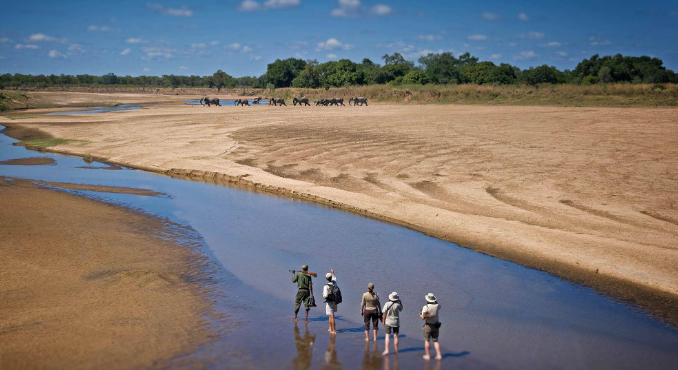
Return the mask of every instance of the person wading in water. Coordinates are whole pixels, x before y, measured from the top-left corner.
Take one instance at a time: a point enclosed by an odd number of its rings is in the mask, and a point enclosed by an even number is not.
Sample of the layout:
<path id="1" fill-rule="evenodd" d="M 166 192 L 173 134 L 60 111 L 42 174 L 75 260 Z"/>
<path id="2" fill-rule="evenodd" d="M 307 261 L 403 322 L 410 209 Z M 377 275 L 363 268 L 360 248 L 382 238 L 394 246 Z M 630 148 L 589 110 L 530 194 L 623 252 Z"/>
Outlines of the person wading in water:
<path id="1" fill-rule="evenodd" d="M 310 299 L 313 295 L 312 279 L 308 272 L 308 265 L 302 265 L 302 271 L 298 272 L 292 270 L 293 278 L 292 282 L 298 284 L 298 290 L 295 301 L 294 313 L 295 315 L 294 320 L 296 323 L 298 312 L 303 302 L 305 309 L 305 321 L 308 322 L 308 315 L 310 307 Z"/>
<path id="2" fill-rule="evenodd" d="M 440 350 L 440 346 L 438 341 L 440 324 L 439 319 L 439 311 L 440 307 L 434 294 L 430 293 L 425 296 L 427 303 L 422 309 L 421 313 L 419 313 L 420 318 L 425 321 L 423 329 L 423 333 L 425 340 L 425 355 L 422 357 L 426 360 L 430 360 L 430 345 L 429 340 L 433 341 L 436 352 L 436 360 L 441 360 L 442 358 Z"/>
<path id="3" fill-rule="evenodd" d="M 365 328 L 365 340 L 369 342 L 369 335 L 370 321 L 372 321 L 373 329 L 373 338 L 375 342 L 377 338 L 378 324 L 381 314 L 380 312 L 381 308 L 378 294 L 374 292 L 374 283 L 368 283 L 368 292 L 363 294 L 361 304 L 361 314 L 364 318 Z"/>
<path id="4" fill-rule="evenodd" d="M 336 282 L 336 277 L 333 269 L 331 269 L 331 273 L 326 274 L 326 278 L 327 282 L 323 288 L 323 297 L 326 301 L 326 313 L 329 318 L 329 327 L 328 331 L 332 334 L 336 334 L 335 314 L 337 310 L 337 304 L 335 298 L 332 294 L 332 289 Z"/>

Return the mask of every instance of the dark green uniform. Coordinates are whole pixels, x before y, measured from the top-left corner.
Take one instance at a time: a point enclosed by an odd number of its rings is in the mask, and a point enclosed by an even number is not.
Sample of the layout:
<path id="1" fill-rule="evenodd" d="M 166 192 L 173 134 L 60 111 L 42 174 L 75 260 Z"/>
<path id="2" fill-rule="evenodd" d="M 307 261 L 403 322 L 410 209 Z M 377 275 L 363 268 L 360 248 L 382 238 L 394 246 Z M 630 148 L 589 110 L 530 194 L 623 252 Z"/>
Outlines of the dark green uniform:
<path id="1" fill-rule="evenodd" d="M 298 292 L 296 296 L 295 303 L 294 311 L 296 314 L 299 310 L 302 303 L 303 302 L 306 310 L 309 310 L 309 306 L 310 290 L 312 287 L 312 279 L 310 275 L 300 272 L 298 272 L 293 278 L 293 282 L 296 282 L 298 285 Z"/>

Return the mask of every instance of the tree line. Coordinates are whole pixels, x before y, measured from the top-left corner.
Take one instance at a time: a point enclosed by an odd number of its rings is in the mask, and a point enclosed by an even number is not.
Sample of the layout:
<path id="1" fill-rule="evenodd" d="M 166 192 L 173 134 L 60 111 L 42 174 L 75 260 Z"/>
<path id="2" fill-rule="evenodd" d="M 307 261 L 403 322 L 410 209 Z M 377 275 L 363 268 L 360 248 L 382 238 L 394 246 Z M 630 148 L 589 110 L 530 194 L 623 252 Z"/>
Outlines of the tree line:
<path id="1" fill-rule="evenodd" d="M 499 85 L 522 84 L 530 85 L 545 84 L 573 84 L 588 85 L 602 83 L 678 83 L 678 75 L 664 67 L 661 59 L 645 56 L 637 57 L 617 55 L 601 57 L 597 54 L 580 62 L 574 70 L 559 71 L 555 66 L 544 65 L 523 70 L 506 63 L 496 64 L 489 61 L 481 61 L 467 53 L 455 57 L 451 52 L 423 55 L 416 64 L 407 60 L 399 53 L 382 56 L 383 65 L 366 58 L 360 64 L 347 59 L 319 63 L 315 60 L 305 60 L 294 58 L 278 59 L 268 65 L 266 73 L 259 77 L 249 76 L 236 78 L 220 70 L 209 76 L 186 76 L 174 75 L 152 76 L 118 76 L 112 73 L 101 76 L 83 75 L 42 75 L 6 74 L 0 75 L 0 87 L 29 87 L 112 85 L 167 88 L 189 87 L 226 88 L 245 87 L 270 89 L 288 87 L 311 88 L 325 88 L 358 85 L 387 84 L 393 85 L 456 84 L 486 84 Z"/>

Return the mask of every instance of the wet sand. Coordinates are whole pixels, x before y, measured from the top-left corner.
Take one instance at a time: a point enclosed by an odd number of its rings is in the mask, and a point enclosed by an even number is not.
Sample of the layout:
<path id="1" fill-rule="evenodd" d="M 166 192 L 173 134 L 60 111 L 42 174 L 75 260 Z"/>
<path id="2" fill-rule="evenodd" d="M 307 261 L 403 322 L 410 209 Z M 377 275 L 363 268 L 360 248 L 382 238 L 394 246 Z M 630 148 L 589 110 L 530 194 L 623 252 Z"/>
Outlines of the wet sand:
<path id="1" fill-rule="evenodd" d="M 653 301 L 675 312 L 678 284 L 678 108 L 584 108 L 432 105 L 371 105 L 367 107 L 192 107 L 181 105 L 181 97 L 176 97 L 177 106 L 155 106 L 136 111 L 83 116 L 53 116 L 11 121 L 0 117 L 0 123 L 9 126 L 8 134 L 18 139 L 36 134 L 69 139 L 88 140 L 89 144 L 61 145 L 49 150 L 80 155 L 88 155 L 113 163 L 205 181 L 228 183 L 323 204 L 399 224 L 489 254 L 540 269 L 638 301 Z"/>
<path id="2" fill-rule="evenodd" d="M 32 158 L 25 158 L 13 159 L 0 162 L 0 165 L 51 165 L 56 162 L 51 158 L 41 157 L 34 157 Z"/>
<path id="3" fill-rule="evenodd" d="M 210 341 L 212 334 L 205 320 L 213 311 L 206 284 L 200 283 L 204 276 L 201 253 L 188 246 L 172 242 L 160 236 L 172 232 L 164 221 L 111 205 L 44 188 L 25 180 L 0 177 L 0 360 L 1 369 L 32 368 L 72 369 L 85 368 L 123 369 L 157 367 Z"/>

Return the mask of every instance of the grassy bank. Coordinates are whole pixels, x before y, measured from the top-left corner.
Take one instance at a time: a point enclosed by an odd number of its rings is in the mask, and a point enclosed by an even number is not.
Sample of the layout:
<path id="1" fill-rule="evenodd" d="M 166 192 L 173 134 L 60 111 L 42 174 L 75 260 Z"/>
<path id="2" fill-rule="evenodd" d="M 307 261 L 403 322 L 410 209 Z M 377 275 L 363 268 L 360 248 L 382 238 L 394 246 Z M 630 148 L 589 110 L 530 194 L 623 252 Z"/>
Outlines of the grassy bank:
<path id="1" fill-rule="evenodd" d="M 342 97 L 347 99 L 352 96 L 366 97 L 374 102 L 407 103 L 474 104 L 509 105 L 548 105 L 571 106 L 678 106 L 678 85 L 674 84 L 659 85 L 643 84 L 639 85 L 617 84 L 582 86 L 574 85 L 548 85 L 534 86 L 507 86 L 461 85 L 450 86 L 422 85 L 394 87 L 386 85 L 378 85 L 323 89 L 302 89 L 288 88 L 275 90 L 272 94 L 278 97 L 292 98 L 296 96 L 306 96 L 313 100 L 323 97 Z"/>
<path id="2" fill-rule="evenodd" d="M 678 84 L 602 84 L 585 86 L 564 84 L 558 85 L 544 84 L 539 86 L 517 85 L 504 85 L 500 86 L 484 85 L 411 85 L 403 86 L 375 85 L 320 89 L 283 88 L 274 90 L 247 88 L 223 89 L 218 93 L 217 89 L 195 88 L 161 89 L 150 89 L 142 87 L 103 87 L 94 89 L 74 87 L 70 88 L 59 88 L 58 91 L 80 92 L 153 94 L 232 97 L 241 96 L 259 96 L 267 98 L 273 96 L 290 100 L 294 97 L 304 96 L 314 100 L 322 98 L 339 97 L 347 99 L 352 96 L 366 97 L 372 102 L 416 104 L 478 104 L 501 105 L 546 105 L 569 106 L 678 106 Z M 47 108 L 63 106 L 64 102 L 57 103 L 50 101 L 48 96 L 17 90 L 1 90 L 0 95 L 0 111 L 25 108 Z M 115 105 L 120 103 L 110 101 L 74 102 L 67 106 L 76 107 Z M 51 87 L 40 91 L 57 91 Z"/>

